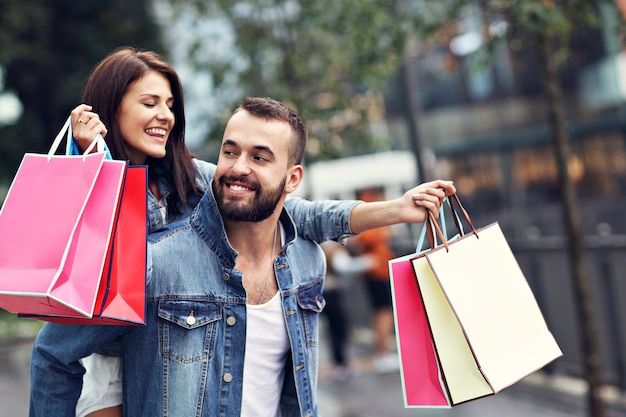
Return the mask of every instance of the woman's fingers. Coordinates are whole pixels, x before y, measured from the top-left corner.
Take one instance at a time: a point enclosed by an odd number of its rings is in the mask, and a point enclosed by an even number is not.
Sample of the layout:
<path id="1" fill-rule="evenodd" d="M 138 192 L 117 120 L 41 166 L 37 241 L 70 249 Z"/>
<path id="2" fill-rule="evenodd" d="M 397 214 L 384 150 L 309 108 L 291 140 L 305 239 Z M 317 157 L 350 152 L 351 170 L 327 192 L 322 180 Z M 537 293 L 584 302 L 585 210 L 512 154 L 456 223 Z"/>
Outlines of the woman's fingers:
<path id="1" fill-rule="evenodd" d="M 81 104 L 72 110 L 71 114 L 72 122 L 72 134 L 81 151 L 87 149 L 92 142 L 97 137 L 98 133 L 105 137 L 107 132 L 106 126 L 102 122 L 98 114 L 92 111 L 92 107 L 85 104 Z"/>

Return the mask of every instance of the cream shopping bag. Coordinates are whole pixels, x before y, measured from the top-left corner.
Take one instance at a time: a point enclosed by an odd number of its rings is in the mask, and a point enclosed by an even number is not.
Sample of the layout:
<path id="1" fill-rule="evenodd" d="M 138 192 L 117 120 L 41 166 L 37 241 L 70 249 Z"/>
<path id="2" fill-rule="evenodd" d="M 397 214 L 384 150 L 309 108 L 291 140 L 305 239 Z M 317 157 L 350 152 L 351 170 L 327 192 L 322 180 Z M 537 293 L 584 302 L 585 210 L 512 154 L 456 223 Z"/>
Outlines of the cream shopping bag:
<path id="1" fill-rule="evenodd" d="M 449 242 L 445 240 L 437 223 L 433 221 L 429 222 L 429 227 L 434 227 L 444 243 L 422 254 L 412 261 L 417 283 L 428 321 L 440 368 L 451 405 L 497 393 L 519 381 L 562 355 L 561 351 L 547 325 L 531 290 L 498 224 L 494 223 L 478 230 L 474 229 L 471 220 L 455 194 L 452 198 L 458 204 L 473 232 Z"/>

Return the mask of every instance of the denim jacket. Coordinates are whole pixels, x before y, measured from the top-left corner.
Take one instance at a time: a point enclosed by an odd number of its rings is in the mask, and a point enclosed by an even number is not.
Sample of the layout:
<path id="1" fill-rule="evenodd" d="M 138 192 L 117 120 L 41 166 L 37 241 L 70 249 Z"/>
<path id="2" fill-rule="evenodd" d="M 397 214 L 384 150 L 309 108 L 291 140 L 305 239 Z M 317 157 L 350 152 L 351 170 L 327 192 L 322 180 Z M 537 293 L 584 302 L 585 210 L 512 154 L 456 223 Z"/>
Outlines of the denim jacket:
<path id="1" fill-rule="evenodd" d="M 146 325 L 141 327 L 69 325 L 46 324 L 38 336 L 31 356 L 31 401 L 30 416 L 74 417 L 76 403 L 81 389 L 84 370 L 78 359 L 100 350 L 121 335 L 123 340 L 124 398 L 125 416 L 238 416 L 240 411 L 246 320 L 246 302 L 241 273 L 233 268 L 237 254 L 228 242 L 210 187 L 191 216 L 149 235 L 150 267 L 148 273 Z M 318 315 L 325 303 L 322 294 L 322 285 L 325 268 L 323 254 L 315 243 L 296 236 L 296 226 L 285 209 L 280 217 L 287 238 L 275 265 L 291 347 L 281 401 L 282 416 L 317 416 L 316 387 L 317 383 Z M 334 219 L 341 210 L 331 210 L 315 216 L 315 222 L 336 226 L 335 237 L 348 232 L 347 220 Z M 295 204 L 293 215 L 310 222 L 310 207 Z M 351 209 L 356 202 L 334 203 L 340 206 L 347 205 Z M 319 237 L 325 234 L 311 231 Z"/>
<path id="2" fill-rule="evenodd" d="M 198 203 L 203 195 L 199 194 L 190 194 L 186 196 L 187 200 L 186 204 L 179 213 L 174 213 L 167 209 L 167 198 L 171 192 L 169 184 L 163 180 L 159 180 L 157 186 L 162 199 L 158 202 L 152 193 L 148 192 L 148 221 L 149 233 L 161 228 L 168 224 L 180 220 L 188 216 Z M 196 172 L 196 177 L 195 181 L 196 185 L 201 192 L 205 191 L 208 185 L 214 176 L 216 166 L 214 164 L 194 158 L 193 161 Z M 167 212 L 167 216 L 164 220 L 162 208 Z"/>

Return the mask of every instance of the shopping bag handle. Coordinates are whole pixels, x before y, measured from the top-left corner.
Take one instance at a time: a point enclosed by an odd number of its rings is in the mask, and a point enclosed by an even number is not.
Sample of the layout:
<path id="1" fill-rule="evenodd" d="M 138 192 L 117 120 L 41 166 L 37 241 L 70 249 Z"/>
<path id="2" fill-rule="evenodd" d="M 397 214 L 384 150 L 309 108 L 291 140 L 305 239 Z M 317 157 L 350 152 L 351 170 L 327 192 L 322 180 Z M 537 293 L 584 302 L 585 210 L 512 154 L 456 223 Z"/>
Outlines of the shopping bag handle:
<path id="1" fill-rule="evenodd" d="M 425 221 L 420 233 L 417 246 L 415 252 L 419 253 L 423 251 L 424 243 L 426 236 L 426 230 L 433 230 L 427 228 L 426 223 L 432 220 L 428 217 Z M 450 200 L 446 197 L 443 204 L 440 207 L 439 215 L 438 219 L 441 223 L 441 228 L 443 231 L 447 231 L 446 222 L 446 218 L 444 214 L 444 208 L 446 204 L 453 210 L 450 206 Z M 436 240 L 429 239 L 429 246 L 425 250 L 429 250 L 437 245 Z M 459 224 L 457 219 L 455 219 L 455 224 Z M 451 212 L 456 216 L 456 211 Z M 433 239 L 436 237 L 431 235 Z"/>
<path id="2" fill-rule="evenodd" d="M 66 121 L 54 140 L 49 151 L 47 155 L 49 161 L 56 152 L 61 142 L 66 131 L 71 132 L 71 115 Z M 104 139 L 100 133 L 98 133 L 94 140 L 84 152 L 83 157 L 87 155 L 96 147 L 96 152 L 104 152 L 106 143 L 105 145 Z"/>
<path id="3" fill-rule="evenodd" d="M 455 202 L 458 206 L 471 229 L 478 239 L 478 235 L 471 219 L 469 215 L 461 203 L 459 198 L 456 193 L 451 196 Z M 463 231 L 460 225 L 459 221 L 459 217 L 454 208 L 454 204 L 450 204 L 452 210 L 454 215 L 455 223 L 459 231 L 463 236 Z"/>
<path id="4" fill-rule="evenodd" d="M 444 235 L 439 225 L 431 212 L 428 210 L 428 218 L 426 222 L 426 231 L 431 249 L 435 249 L 435 231 L 446 251 L 449 251 L 449 247 L 447 238 Z M 451 201 L 454 201 L 458 206 L 475 236 L 479 238 L 478 234 L 471 220 L 469 215 L 461 203 L 457 194 L 456 193 L 449 197 L 448 197 L 455 224 L 461 236 L 464 236 L 464 232 L 459 220 L 458 214 Z M 452 200 L 449 200 L 451 196 Z"/>
<path id="5" fill-rule="evenodd" d="M 73 136 L 72 132 L 72 128 L 71 123 L 67 131 L 66 150 L 65 154 L 69 156 L 74 155 L 80 155 L 81 153 L 80 149 L 77 144 Z M 103 140 L 104 144 L 103 146 L 103 150 L 105 153 L 105 159 L 109 160 L 113 159 L 111 154 L 107 146 L 105 141 Z M 96 141 L 92 141 L 92 143 Z"/>

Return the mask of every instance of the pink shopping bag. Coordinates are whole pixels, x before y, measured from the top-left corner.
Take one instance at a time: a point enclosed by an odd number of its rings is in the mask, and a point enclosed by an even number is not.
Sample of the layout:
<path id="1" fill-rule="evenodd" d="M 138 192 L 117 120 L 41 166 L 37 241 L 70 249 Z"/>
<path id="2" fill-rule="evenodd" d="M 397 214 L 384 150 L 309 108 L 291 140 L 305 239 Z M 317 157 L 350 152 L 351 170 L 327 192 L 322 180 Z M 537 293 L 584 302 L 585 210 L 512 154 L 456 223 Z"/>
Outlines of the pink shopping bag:
<path id="1" fill-rule="evenodd" d="M 69 119 L 55 140 L 47 155 L 26 154 L 11 185 L 0 215 L 0 307 L 14 313 L 35 314 L 62 314 L 90 317 L 93 313 L 96 295 L 110 242 L 112 228 L 119 199 L 126 163 L 121 161 L 106 161 L 104 152 L 79 156 L 62 156 L 54 155 L 64 132 L 69 126 Z M 101 138 L 93 142 L 101 148 Z"/>
<path id="2" fill-rule="evenodd" d="M 435 348 L 420 288 L 417 284 L 413 261 L 423 256 L 424 241 L 428 236 L 429 248 L 435 246 L 436 238 L 432 228 L 423 227 L 417 245 L 416 253 L 390 260 L 389 267 L 397 348 L 400 358 L 402 387 L 405 407 L 449 408 L 451 404 Z M 448 206 L 457 229 L 462 231 L 462 226 L 457 214 L 452 205 L 446 200 L 447 205 L 442 205 L 440 212 L 442 227 L 445 231 L 445 207 Z M 452 239 L 459 237 L 455 235 Z"/>

